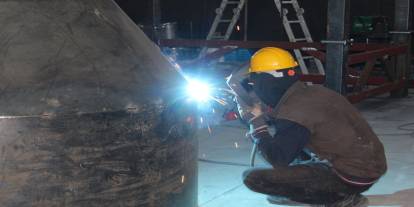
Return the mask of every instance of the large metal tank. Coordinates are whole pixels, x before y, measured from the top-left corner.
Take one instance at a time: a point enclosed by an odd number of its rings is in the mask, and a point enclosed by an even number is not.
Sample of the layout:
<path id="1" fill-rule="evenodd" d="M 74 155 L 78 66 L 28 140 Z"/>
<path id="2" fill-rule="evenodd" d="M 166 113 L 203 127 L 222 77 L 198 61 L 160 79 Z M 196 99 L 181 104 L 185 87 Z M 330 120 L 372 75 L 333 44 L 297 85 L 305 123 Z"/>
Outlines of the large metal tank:
<path id="1" fill-rule="evenodd" d="M 0 206 L 5 207 L 100 207 L 104 206 L 117 207 L 141 206 L 158 207 L 195 207 L 197 202 L 196 175 L 197 141 L 194 137 L 196 126 L 193 122 L 195 112 L 191 104 L 181 100 L 180 85 L 186 83 L 160 51 L 112 0 L 0 0 Z"/>

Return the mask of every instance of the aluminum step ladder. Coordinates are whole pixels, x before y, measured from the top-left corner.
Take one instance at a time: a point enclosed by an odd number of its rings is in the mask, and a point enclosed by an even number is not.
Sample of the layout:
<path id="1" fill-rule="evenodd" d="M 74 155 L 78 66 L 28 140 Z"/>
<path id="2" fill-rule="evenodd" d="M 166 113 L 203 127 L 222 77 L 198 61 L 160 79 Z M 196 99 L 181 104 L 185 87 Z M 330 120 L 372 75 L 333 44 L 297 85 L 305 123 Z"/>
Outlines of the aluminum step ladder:
<path id="1" fill-rule="evenodd" d="M 206 39 L 209 40 L 227 40 L 229 39 L 240 16 L 241 11 L 245 5 L 246 0 L 222 0 L 220 7 L 215 10 L 216 16 L 210 29 Z M 199 57 L 203 57 L 208 52 L 214 51 L 214 49 L 210 50 L 204 47 L 200 53 Z"/>
<path id="2" fill-rule="evenodd" d="M 274 0 L 277 8 L 283 19 L 283 23 L 285 31 L 286 32 L 290 42 L 305 42 L 312 43 L 313 41 L 309 30 L 304 17 L 304 9 L 300 7 L 300 6 L 297 0 Z M 309 60 L 313 60 L 315 64 L 319 74 L 323 75 L 325 72 L 324 67 L 320 60 L 311 56 L 304 56 L 301 50 L 295 48 L 294 53 L 299 64 L 303 74 L 309 74 L 308 66 L 307 61 Z M 296 34 L 292 28 L 294 24 L 298 24 L 302 34 Z M 288 18 L 288 14 L 294 14 L 289 16 L 291 19 Z"/>

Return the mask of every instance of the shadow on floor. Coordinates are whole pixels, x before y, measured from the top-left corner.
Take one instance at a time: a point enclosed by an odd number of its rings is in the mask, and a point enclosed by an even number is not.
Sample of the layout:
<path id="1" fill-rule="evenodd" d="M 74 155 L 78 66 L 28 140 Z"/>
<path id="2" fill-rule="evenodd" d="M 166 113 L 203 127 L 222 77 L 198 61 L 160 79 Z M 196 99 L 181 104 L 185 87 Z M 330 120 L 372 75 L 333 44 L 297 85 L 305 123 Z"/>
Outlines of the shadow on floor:
<path id="1" fill-rule="evenodd" d="M 372 206 L 385 206 L 389 205 L 390 206 L 411 207 L 414 205 L 414 189 L 408 189 L 404 190 L 398 191 L 392 194 L 384 195 L 371 195 L 367 196 L 369 200 L 369 205 Z"/>

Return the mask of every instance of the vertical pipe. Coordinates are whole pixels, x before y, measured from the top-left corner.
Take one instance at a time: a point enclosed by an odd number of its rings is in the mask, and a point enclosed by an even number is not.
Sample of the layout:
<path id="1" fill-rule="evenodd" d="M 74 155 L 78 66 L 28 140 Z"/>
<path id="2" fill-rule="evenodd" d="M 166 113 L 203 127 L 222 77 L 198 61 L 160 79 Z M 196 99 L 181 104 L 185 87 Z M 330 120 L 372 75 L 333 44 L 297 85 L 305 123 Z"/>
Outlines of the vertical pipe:
<path id="1" fill-rule="evenodd" d="M 245 13 L 244 18 L 245 16 L 244 21 L 244 41 L 247 41 L 248 37 L 248 0 L 246 0 L 245 3 Z"/>
<path id="2" fill-rule="evenodd" d="M 409 32 L 412 28 L 412 5 L 412 0 L 395 0 L 395 13 L 394 26 L 394 30 L 396 30 L 395 34 L 393 34 L 393 41 L 397 43 L 407 44 L 409 48 L 406 55 L 399 56 L 397 59 L 397 65 L 394 77 L 398 78 L 406 77 L 410 75 L 411 55 L 412 51 L 411 50 L 411 43 L 412 33 Z"/>
<path id="3" fill-rule="evenodd" d="M 160 0 L 152 0 L 152 22 L 154 38 L 153 39 L 157 42 L 159 38 L 159 33 L 161 22 L 161 9 Z"/>
<path id="4" fill-rule="evenodd" d="M 152 4 L 153 13 L 152 18 L 154 27 L 155 26 L 157 26 L 161 24 L 161 9 L 160 0 L 152 0 L 153 6 Z"/>
<path id="5" fill-rule="evenodd" d="M 326 67 L 326 86 L 331 89 L 343 94 L 345 93 L 343 80 L 345 75 L 347 62 L 348 47 L 346 44 L 334 43 L 327 44 Z M 345 41 L 348 37 L 349 9 L 349 0 L 328 0 L 328 24 L 327 39 L 331 41 Z"/>

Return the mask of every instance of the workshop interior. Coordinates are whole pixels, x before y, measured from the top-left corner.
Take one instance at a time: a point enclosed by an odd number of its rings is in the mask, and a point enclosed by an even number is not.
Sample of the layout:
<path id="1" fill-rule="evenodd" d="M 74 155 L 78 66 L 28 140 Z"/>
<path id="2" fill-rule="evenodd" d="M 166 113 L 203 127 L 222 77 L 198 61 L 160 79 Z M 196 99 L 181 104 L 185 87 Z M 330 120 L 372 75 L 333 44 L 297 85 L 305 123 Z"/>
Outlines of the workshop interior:
<path id="1" fill-rule="evenodd" d="M 0 207 L 271 207 L 298 206 L 331 207 L 414 207 L 414 0 L 132 0 L 0 0 Z"/>

